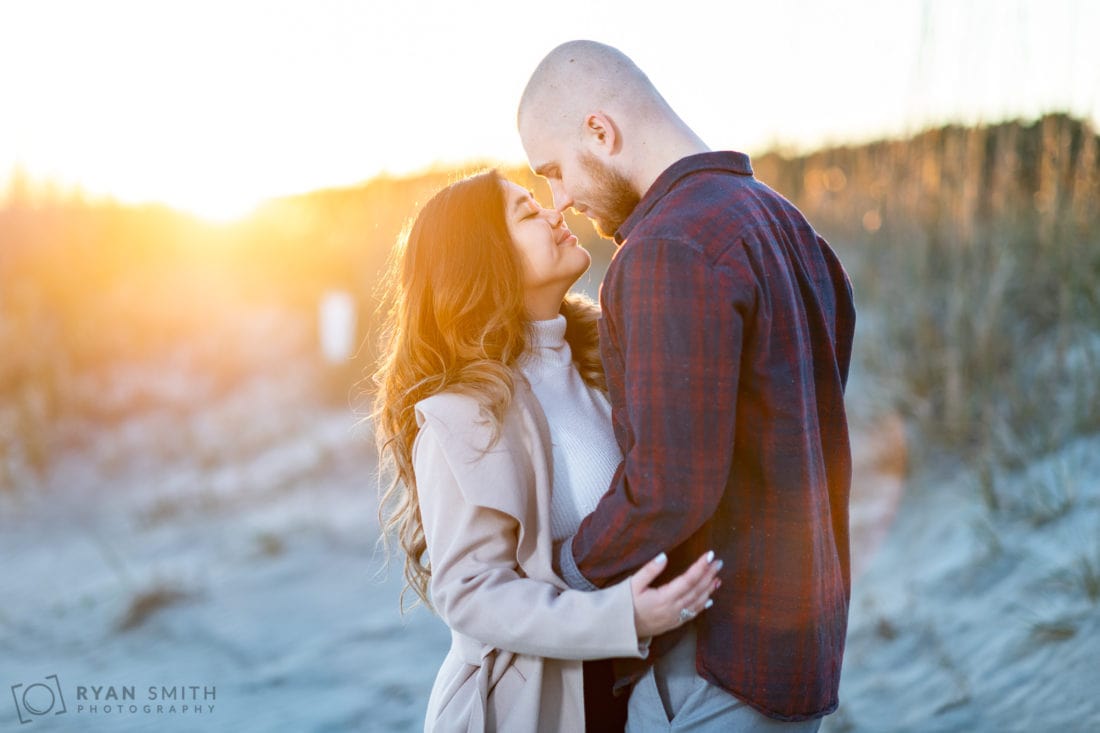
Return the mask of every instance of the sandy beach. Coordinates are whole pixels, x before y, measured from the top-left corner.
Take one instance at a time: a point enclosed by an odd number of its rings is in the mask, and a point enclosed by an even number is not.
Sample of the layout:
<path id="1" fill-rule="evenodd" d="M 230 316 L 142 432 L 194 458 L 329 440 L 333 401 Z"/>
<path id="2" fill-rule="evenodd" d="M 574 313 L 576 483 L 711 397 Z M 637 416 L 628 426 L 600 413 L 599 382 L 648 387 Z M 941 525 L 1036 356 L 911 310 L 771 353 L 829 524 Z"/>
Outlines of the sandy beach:
<path id="1" fill-rule="evenodd" d="M 430 686 L 450 641 L 447 627 L 423 607 L 399 614 L 400 564 L 385 569 L 378 539 L 376 457 L 368 428 L 346 402 L 325 393 L 330 380 L 319 360 L 302 357 L 293 318 L 265 323 L 279 323 L 282 341 L 258 328 L 253 347 L 270 366 L 217 393 L 189 376 L 186 365 L 166 362 L 102 377 L 118 394 L 99 393 L 104 415 L 61 422 L 55 461 L 43 477 L 25 474 L 16 491 L 0 492 L 0 553 L 8 570 L 0 576 L 0 675 L 11 697 L 0 705 L 0 729 L 53 731 L 420 731 Z M 1088 731 L 1100 728 L 1100 706 L 1091 677 L 1100 648 L 1100 437 L 1083 437 L 1022 470 L 998 476 L 1007 504 L 994 518 L 983 504 L 974 471 L 955 459 L 913 467 L 905 422 L 889 410 L 857 362 L 849 389 L 855 470 L 851 508 L 854 584 L 840 708 L 822 727 L 830 733 L 905 731 Z"/>
<path id="2" fill-rule="evenodd" d="M 400 564 L 385 569 L 378 537 L 374 448 L 366 427 L 347 406 L 319 404 L 313 391 L 319 367 L 293 360 L 199 409 L 185 381 L 171 379 L 171 371 L 130 374 L 130 389 L 155 393 L 160 408 L 126 416 L 104 431 L 80 422 L 65 426 L 66 450 L 45 479 L 23 491 L 0 495 L 0 551 L 10 570 L 0 578 L 0 679 L 17 688 L 2 709 L 5 730 L 20 727 L 19 714 L 36 730 L 65 731 L 412 731 L 421 729 L 428 692 L 450 639 L 443 623 L 423 607 L 399 614 Z M 857 471 L 866 476 L 853 511 L 856 537 L 869 547 L 882 543 L 902 488 L 897 462 L 882 459 L 881 452 L 898 450 L 896 424 L 857 454 Z M 176 698 L 166 698 L 165 687 L 176 689 Z M 50 712 L 36 716 L 23 705 Z"/>

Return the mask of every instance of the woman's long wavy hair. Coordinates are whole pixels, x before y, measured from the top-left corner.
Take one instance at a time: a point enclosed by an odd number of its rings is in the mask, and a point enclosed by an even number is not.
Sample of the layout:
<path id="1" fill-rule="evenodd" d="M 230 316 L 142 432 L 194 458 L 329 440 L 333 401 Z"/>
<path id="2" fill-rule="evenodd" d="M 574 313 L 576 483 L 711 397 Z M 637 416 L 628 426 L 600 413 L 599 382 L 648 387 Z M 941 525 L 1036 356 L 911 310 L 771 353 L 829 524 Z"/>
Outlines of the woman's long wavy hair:
<path id="1" fill-rule="evenodd" d="M 382 335 L 381 358 L 373 379 L 377 390 L 372 414 L 382 467 L 392 469 L 392 480 L 382 491 L 379 518 L 388 551 L 388 536 L 395 535 L 404 555 L 405 582 L 430 609 L 428 588 L 431 572 L 412 462 L 412 448 L 418 430 L 414 407 L 421 400 L 446 390 L 475 396 L 498 431 L 514 392 L 515 363 L 527 346 L 529 318 L 525 312 L 521 265 L 506 224 L 504 179 L 494 170 L 461 180 L 440 191 L 426 203 L 393 252 L 388 279 L 390 305 Z M 567 319 L 566 337 L 579 373 L 589 385 L 607 391 L 599 355 L 597 328 L 598 308 L 588 298 L 570 293 L 560 309 Z"/>

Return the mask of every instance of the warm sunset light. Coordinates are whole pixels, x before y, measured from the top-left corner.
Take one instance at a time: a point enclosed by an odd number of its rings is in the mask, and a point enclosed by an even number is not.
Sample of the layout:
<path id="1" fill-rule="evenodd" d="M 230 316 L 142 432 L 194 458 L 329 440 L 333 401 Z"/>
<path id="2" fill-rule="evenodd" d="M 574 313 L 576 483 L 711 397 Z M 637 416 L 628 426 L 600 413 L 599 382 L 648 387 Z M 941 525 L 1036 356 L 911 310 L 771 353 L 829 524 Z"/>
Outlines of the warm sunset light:
<path id="1" fill-rule="evenodd" d="M 911 131 L 932 122 L 992 120 L 1061 109 L 1100 119 L 1100 51 L 1089 34 L 1100 25 L 1100 4 L 1085 2 L 952 3 L 928 1 L 763 4 L 752 2 L 688 3 L 692 11 L 670 15 L 660 3 L 621 5 L 568 0 L 547 8 L 504 2 L 469 4 L 430 0 L 409 3 L 335 2 L 175 2 L 47 0 L 0 5 L 0 86 L 5 100 L 0 122 L 0 178 L 17 165 L 34 180 L 49 179 L 128 202 L 159 201 L 219 220 L 241 215 L 267 197 L 361 182 L 382 171 L 400 173 L 469 159 L 523 161 L 514 126 L 515 103 L 529 69 L 546 49 L 570 37 L 594 37 L 627 49 L 712 146 L 758 151 L 775 144 L 799 148 Z"/>
<path id="2" fill-rule="evenodd" d="M 118 0 L 0 0 L 0 636 L 0 731 L 624 731 L 694 728 L 873 733 L 888 731 L 1100 731 L 1100 541 L 1100 0 Z"/>

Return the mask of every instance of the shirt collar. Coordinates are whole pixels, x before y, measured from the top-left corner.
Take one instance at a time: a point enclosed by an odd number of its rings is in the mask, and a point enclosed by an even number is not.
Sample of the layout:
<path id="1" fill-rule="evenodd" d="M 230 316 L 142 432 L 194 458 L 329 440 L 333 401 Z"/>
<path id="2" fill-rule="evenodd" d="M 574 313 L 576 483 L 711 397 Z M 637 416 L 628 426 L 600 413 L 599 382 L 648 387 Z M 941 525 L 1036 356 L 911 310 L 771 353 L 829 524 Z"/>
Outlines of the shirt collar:
<path id="1" fill-rule="evenodd" d="M 749 155 L 733 151 L 696 153 L 683 158 L 674 163 L 659 175 L 631 214 L 615 233 L 614 239 L 619 246 L 626 240 L 630 232 L 669 191 L 682 179 L 692 174 L 703 171 L 727 171 L 738 175 L 753 176 Z"/>

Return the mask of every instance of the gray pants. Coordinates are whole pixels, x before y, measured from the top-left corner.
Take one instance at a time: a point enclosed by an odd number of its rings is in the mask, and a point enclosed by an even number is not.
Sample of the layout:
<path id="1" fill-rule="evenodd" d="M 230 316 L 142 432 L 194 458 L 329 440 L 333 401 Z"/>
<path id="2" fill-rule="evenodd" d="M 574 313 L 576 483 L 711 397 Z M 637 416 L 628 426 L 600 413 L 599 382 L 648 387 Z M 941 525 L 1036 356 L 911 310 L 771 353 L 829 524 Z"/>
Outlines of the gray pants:
<path id="1" fill-rule="evenodd" d="M 685 634 L 669 652 L 660 658 L 634 686 L 628 705 L 627 733 L 678 732 L 721 733 L 817 733 L 822 719 L 796 722 L 784 722 L 768 718 L 727 692 L 707 682 L 696 673 L 696 633 L 693 624 L 689 624 Z"/>

